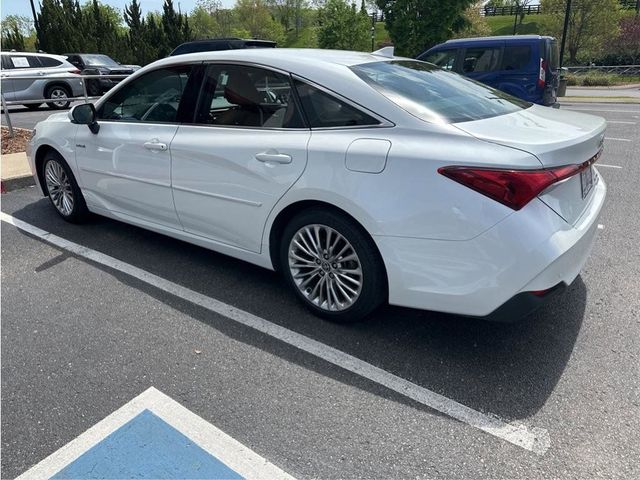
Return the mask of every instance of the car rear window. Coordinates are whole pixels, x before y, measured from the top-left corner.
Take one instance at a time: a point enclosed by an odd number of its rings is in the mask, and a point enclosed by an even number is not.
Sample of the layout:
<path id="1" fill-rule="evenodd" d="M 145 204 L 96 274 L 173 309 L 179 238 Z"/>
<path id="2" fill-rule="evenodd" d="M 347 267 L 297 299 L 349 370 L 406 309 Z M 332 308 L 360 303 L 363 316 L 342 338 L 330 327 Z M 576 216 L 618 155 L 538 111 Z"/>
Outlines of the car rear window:
<path id="1" fill-rule="evenodd" d="M 411 114 L 425 121 L 436 123 L 453 123 L 477 120 L 512 113 L 531 106 L 528 102 L 523 101 L 497 90 L 454 73 L 445 71 L 433 65 L 423 62 L 411 60 L 398 60 L 362 64 L 351 67 L 352 71 L 383 95 Z"/>

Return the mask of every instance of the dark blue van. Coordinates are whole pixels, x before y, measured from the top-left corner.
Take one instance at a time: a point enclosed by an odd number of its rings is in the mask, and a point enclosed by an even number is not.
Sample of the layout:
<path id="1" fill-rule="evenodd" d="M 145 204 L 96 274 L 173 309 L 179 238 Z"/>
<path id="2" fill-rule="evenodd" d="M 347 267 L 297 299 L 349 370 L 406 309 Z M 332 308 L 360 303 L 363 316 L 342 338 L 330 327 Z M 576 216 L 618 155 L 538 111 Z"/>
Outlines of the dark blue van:
<path id="1" fill-rule="evenodd" d="M 558 86 L 558 49 L 556 39 L 548 36 L 530 35 L 516 35 L 458 39 L 451 40 L 433 47 L 416 58 L 456 72 L 527 101 L 542 105 L 551 106 L 556 105 L 556 93 Z"/>

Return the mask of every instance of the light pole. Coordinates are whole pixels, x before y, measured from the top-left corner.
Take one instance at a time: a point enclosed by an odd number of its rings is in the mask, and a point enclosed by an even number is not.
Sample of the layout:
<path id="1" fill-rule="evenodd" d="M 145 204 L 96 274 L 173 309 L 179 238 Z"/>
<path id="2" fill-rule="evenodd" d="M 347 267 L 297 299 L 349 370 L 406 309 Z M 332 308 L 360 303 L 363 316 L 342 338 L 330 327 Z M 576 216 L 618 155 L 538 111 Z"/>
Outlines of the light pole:
<path id="1" fill-rule="evenodd" d="M 560 53 L 559 60 L 559 67 L 563 67 L 563 60 L 566 40 L 568 28 L 570 11 L 571 7 L 571 0 L 567 0 L 563 29 Z"/>
<path id="2" fill-rule="evenodd" d="M 373 52 L 375 49 L 374 40 L 375 42 L 375 25 L 377 16 L 377 12 L 373 12 L 371 18 L 372 18 L 371 35 L 371 51 Z"/>

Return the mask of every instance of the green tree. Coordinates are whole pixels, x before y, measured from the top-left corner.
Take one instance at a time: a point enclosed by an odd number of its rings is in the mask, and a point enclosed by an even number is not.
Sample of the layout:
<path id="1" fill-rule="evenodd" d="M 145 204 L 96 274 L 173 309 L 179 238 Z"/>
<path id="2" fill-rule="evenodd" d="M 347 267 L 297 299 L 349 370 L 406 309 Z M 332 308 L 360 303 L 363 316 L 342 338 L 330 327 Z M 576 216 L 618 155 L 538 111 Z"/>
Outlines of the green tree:
<path id="1" fill-rule="evenodd" d="M 17 51 L 33 50 L 35 35 L 35 31 L 28 17 L 15 15 L 9 15 L 2 20 L 1 27 L 2 49 L 9 50 L 14 49 Z"/>
<path id="2" fill-rule="evenodd" d="M 158 59 L 158 41 L 149 42 L 149 38 L 148 31 L 149 27 L 142 14 L 139 1 L 133 0 L 130 5 L 125 6 L 124 13 L 124 20 L 128 28 L 126 38 L 126 42 L 129 52 L 129 56 L 124 56 L 128 62 L 144 65 Z"/>
<path id="3" fill-rule="evenodd" d="M 236 29 L 242 33 L 248 33 L 249 37 L 275 41 L 280 44 L 284 42 L 285 36 L 285 31 L 280 22 L 276 21 L 272 16 L 264 0 L 237 0 L 234 8 L 234 12 L 237 22 Z"/>
<path id="4" fill-rule="evenodd" d="M 2 50 L 8 50 L 25 51 L 25 39 L 20 30 L 18 26 L 14 24 L 11 28 L 5 29 L 3 24 L 3 30 L 1 38 L 1 42 Z"/>
<path id="5" fill-rule="evenodd" d="M 220 36 L 220 28 L 217 22 L 215 15 L 211 13 L 205 8 L 201 6 L 197 6 L 191 13 L 189 17 L 194 39 L 205 39 Z"/>
<path id="6" fill-rule="evenodd" d="M 191 30 L 188 24 L 188 19 L 186 14 L 184 14 L 180 11 L 176 11 L 173 4 L 173 0 L 164 0 L 163 9 L 161 22 L 165 37 L 167 50 L 171 50 L 184 42 L 192 40 L 192 35 Z"/>
<path id="7" fill-rule="evenodd" d="M 618 0 L 582 0 L 573 5 L 569 14 L 569 21 L 566 42 L 566 50 L 569 54 L 569 62 L 575 65 L 578 61 L 578 54 L 582 52 L 591 55 L 595 55 L 602 51 L 605 45 L 609 40 L 617 37 L 619 29 L 618 23 L 620 18 L 620 5 Z M 560 39 L 562 35 L 564 18 L 567 0 L 542 0 L 541 4 L 543 13 L 548 13 L 547 17 L 546 28 L 550 33 Z"/>
<path id="8" fill-rule="evenodd" d="M 370 40 L 369 32 L 370 24 L 369 17 L 364 13 L 357 11 L 355 4 L 349 4 L 344 0 L 328 0 L 320 10 L 319 15 L 320 27 L 318 33 L 318 43 L 321 48 L 347 50 L 369 50 Z"/>
<path id="9" fill-rule="evenodd" d="M 484 16 L 479 13 L 482 7 L 482 1 L 477 1 L 471 5 L 464 11 L 463 15 L 468 25 L 453 35 L 454 38 L 477 37 L 487 36 L 491 34 L 491 30 Z"/>
<path id="10" fill-rule="evenodd" d="M 428 48 L 449 38 L 454 34 L 467 26 L 467 21 L 464 17 L 464 11 L 474 0 L 449 0 L 445 2 L 441 0 L 377 0 L 377 4 L 384 13 L 387 30 L 398 54 L 412 57 Z"/>

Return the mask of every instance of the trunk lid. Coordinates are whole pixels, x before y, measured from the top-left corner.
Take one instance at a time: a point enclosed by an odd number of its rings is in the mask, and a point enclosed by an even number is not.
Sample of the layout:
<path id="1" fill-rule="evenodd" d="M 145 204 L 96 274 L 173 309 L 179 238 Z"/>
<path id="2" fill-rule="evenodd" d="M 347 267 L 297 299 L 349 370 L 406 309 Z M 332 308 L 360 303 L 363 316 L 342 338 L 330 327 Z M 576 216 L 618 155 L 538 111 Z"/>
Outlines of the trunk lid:
<path id="1" fill-rule="evenodd" d="M 592 159 L 602 150 L 606 125 L 606 121 L 600 117 L 563 110 L 558 110 L 534 105 L 518 112 L 476 121 L 459 123 L 455 126 L 481 140 L 522 150 L 535 155 L 544 168 L 552 168 L 561 166 L 582 164 Z M 538 197 L 571 225 L 575 225 L 591 201 L 595 185 L 599 178 L 597 171 L 591 167 L 582 172 L 551 186 Z"/>

